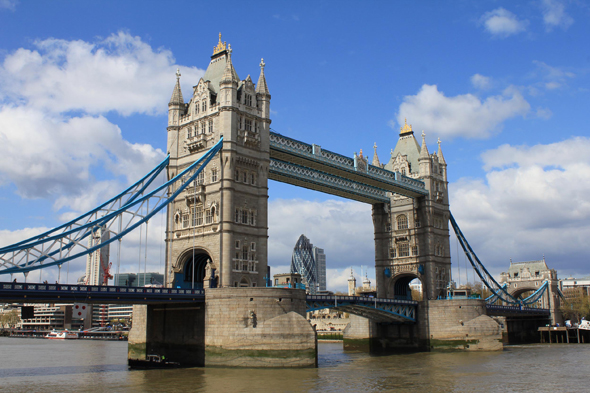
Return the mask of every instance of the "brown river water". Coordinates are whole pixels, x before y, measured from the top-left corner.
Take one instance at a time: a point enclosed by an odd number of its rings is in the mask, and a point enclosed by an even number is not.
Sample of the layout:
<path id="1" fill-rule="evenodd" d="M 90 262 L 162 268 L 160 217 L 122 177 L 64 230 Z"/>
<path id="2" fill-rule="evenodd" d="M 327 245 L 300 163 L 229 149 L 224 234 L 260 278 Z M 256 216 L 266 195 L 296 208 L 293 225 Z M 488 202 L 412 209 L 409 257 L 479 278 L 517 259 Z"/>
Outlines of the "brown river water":
<path id="1" fill-rule="evenodd" d="M 52 340 L 0 337 L 0 392 L 250 392 L 529 392 L 590 391 L 590 344 L 543 344 L 506 347 L 502 352 L 463 353 L 424 353 L 377 356 L 342 351 L 342 343 L 319 343 L 319 367 L 315 369 L 251 369 L 205 368 L 154 370 L 128 370 L 126 363 L 127 342 L 112 341 Z"/>

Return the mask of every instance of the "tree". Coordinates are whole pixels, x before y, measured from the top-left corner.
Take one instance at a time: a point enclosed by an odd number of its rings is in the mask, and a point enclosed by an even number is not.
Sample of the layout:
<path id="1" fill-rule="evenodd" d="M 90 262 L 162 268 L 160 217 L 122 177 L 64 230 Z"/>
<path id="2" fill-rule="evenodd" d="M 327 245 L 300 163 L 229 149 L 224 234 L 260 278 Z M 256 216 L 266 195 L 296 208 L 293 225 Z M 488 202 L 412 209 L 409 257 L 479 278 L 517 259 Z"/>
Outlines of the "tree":
<path id="1" fill-rule="evenodd" d="M 562 299 L 560 309 L 562 312 L 565 319 L 570 319 L 576 321 L 580 321 L 582 317 L 587 319 L 590 318 L 590 299 L 585 291 L 581 288 L 574 288 L 570 289 L 564 290 L 564 299 Z"/>
<path id="2" fill-rule="evenodd" d="M 14 328 L 21 320 L 18 310 L 14 309 L 10 311 L 0 314 L 0 327 L 5 327 Z"/>

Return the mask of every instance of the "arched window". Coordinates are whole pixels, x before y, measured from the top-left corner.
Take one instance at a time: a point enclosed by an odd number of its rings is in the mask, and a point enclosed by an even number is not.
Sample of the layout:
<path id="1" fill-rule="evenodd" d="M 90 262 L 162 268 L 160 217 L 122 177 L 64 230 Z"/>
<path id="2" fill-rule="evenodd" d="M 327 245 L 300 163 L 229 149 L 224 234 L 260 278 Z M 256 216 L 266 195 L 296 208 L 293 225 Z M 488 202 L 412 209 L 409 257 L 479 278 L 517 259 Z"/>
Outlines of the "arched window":
<path id="1" fill-rule="evenodd" d="M 400 214 L 402 215 L 398 215 L 396 219 L 397 221 L 397 228 L 398 230 L 403 229 L 407 229 L 408 227 L 408 220 L 406 215 L 404 214 Z"/>

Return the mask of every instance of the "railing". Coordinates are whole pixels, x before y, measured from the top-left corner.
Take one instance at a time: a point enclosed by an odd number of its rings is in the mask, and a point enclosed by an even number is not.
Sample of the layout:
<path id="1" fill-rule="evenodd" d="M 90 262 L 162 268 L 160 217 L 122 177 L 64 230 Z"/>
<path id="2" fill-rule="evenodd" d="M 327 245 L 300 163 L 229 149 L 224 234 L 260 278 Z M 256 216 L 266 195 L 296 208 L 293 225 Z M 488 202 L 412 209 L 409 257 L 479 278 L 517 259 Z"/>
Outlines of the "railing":
<path id="1" fill-rule="evenodd" d="M 357 303 L 362 302 L 366 302 L 386 304 L 400 304 L 417 305 L 418 301 L 397 299 L 381 298 L 368 297 L 360 296 L 353 296 L 331 295 L 307 295 L 307 301 L 330 301 L 353 302 Z"/>
<path id="2" fill-rule="evenodd" d="M 277 284 L 273 287 L 278 288 L 299 289 L 301 289 L 305 290 L 306 288 L 306 286 L 304 284 L 300 283 L 286 283 L 284 284 Z"/>

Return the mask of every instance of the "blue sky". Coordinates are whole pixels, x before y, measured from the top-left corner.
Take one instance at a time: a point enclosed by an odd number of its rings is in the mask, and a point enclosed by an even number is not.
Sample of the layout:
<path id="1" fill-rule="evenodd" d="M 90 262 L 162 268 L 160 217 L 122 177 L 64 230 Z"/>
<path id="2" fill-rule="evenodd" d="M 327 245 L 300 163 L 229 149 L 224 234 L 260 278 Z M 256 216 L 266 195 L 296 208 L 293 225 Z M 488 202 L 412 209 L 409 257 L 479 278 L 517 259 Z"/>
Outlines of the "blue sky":
<path id="1" fill-rule="evenodd" d="M 174 71 L 180 67 L 185 101 L 206 67 L 219 31 L 233 49 L 233 62 L 240 78 L 258 78 L 260 58 L 264 57 L 266 77 L 271 94 L 272 128 L 281 133 L 350 156 L 361 149 L 372 157 L 372 145 L 377 142 L 380 161 L 387 161 L 398 137 L 400 123 L 406 117 L 418 135 L 424 129 L 431 152 L 439 136 L 448 166 L 451 209 L 478 255 L 495 275 L 507 269 L 511 257 L 515 261 L 542 259 L 543 255 L 561 277 L 589 275 L 587 238 L 590 233 L 590 140 L 587 125 L 590 88 L 590 55 L 588 48 L 590 5 L 577 0 L 487 1 L 401 1 L 207 2 L 103 1 L 97 2 L 0 0 L 0 201 L 0 241 L 3 245 L 57 224 L 104 201 L 149 170 L 164 156 L 167 105 L 175 80 Z M 327 252 L 330 283 L 336 289 L 344 287 L 348 266 L 373 265 L 372 225 L 369 206 L 282 184 L 270 182 L 270 262 L 277 272 L 287 269 L 293 245 L 302 232 Z M 130 245 L 124 271 L 136 270 Z M 154 232 L 153 260 L 160 259 L 158 237 Z M 450 239 L 455 264 L 455 238 Z"/>

